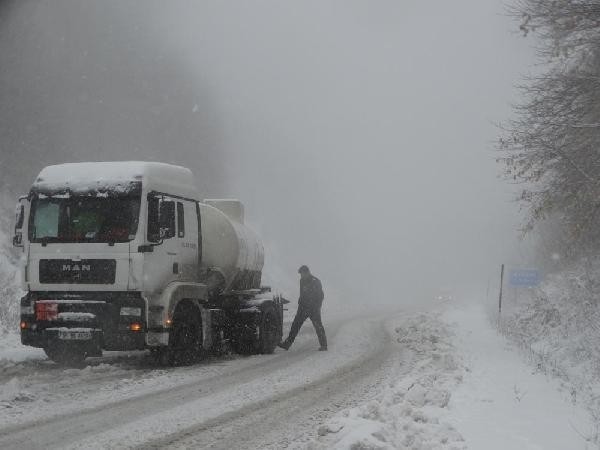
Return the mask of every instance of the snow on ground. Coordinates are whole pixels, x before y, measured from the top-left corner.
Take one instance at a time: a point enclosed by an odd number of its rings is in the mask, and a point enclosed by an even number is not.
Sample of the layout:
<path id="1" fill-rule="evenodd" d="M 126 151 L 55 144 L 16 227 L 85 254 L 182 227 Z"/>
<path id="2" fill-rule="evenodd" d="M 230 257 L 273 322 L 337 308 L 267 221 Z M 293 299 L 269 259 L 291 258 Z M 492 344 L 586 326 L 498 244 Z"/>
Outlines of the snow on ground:
<path id="1" fill-rule="evenodd" d="M 439 449 L 457 449 L 464 448 L 463 438 L 447 419 L 448 404 L 453 388 L 462 381 L 463 369 L 452 344 L 451 330 L 439 319 L 439 313 L 429 312 L 413 314 L 393 321 L 392 331 L 396 342 L 402 350 L 386 383 L 380 387 L 380 391 L 364 404 L 341 412 L 319 428 L 319 435 L 309 447 L 315 449 Z"/>
<path id="2" fill-rule="evenodd" d="M 200 396 L 196 399 L 191 398 L 184 403 L 171 405 L 167 415 L 164 410 L 112 429 L 110 433 L 101 433 L 86 440 L 77 442 L 72 448 L 103 448 L 134 444 L 139 436 L 146 436 L 171 434 L 230 412 L 237 411 L 268 398 L 283 395 L 295 388 L 301 387 L 308 389 L 325 375 L 332 373 L 355 361 L 376 351 L 383 344 L 382 331 L 373 321 L 357 321 L 343 325 L 330 346 L 330 352 L 326 353 L 313 351 L 302 360 L 271 371 L 264 371 L 261 376 L 220 392 L 216 392 L 208 398 Z M 306 342 L 305 337 L 315 341 L 314 333 L 311 329 L 310 334 L 299 340 Z M 267 358 L 273 358 L 277 355 L 259 357 L 263 362 Z M 289 404 L 293 405 L 293 397 Z"/>
<path id="3" fill-rule="evenodd" d="M 46 359 L 46 356 L 42 349 L 35 348 L 21 345 L 20 336 L 18 333 L 11 332 L 0 334 L 0 370 L 8 365 L 21 362 L 28 360 L 33 360 Z"/>
<path id="4" fill-rule="evenodd" d="M 139 439 L 173 432 L 273 396 L 282 395 L 293 389 L 318 383 L 320 379 L 371 356 L 385 341 L 379 322 L 357 320 L 344 323 L 332 328 L 330 353 L 316 352 L 317 342 L 310 325 L 305 328 L 290 352 L 279 351 L 275 354 L 249 357 L 216 358 L 190 367 L 160 368 L 153 365 L 146 354 L 131 354 L 132 363 L 128 363 L 128 354 L 109 354 L 104 359 L 90 359 L 90 365 L 83 369 L 65 369 L 53 363 L 33 355 L 20 361 L 10 361 L 6 358 L 0 369 L 0 382 L 3 386 L 0 402 L 0 427 L 6 427 L 98 408 L 107 410 L 103 420 L 115 422 L 110 430 L 103 429 L 91 434 L 89 441 L 79 442 L 74 446 L 95 447 L 136 445 Z M 139 415 L 126 418 L 111 418 L 111 405 L 121 404 L 127 399 L 144 405 Z M 160 407 L 152 402 L 154 397 L 160 399 Z M 171 404 L 164 401 L 171 397 L 176 400 Z M 231 380 L 222 382 L 219 386 L 219 379 Z"/>
<path id="5" fill-rule="evenodd" d="M 1 215 L 4 198 L 0 192 L 0 347 L 4 340 L 2 334 L 6 332 L 10 332 L 14 333 L 18 331 L 19 305 L 19 301 L 23 293 L 20 288 L 20 276 L 16 266 L 19 251 L 13 249 L 8 236 L 5 231 L 8 229 L 8 220 Z"/>
<path id="6" fill-rule="evenodd" d="M 393 331 L 404 352 L 389 379 L 368 402 L 339 413 L 320 427 L 310 449 L 357 449 L 516 449 L 582 449 L 595 448 L 586 437 L 593 428 L 589 415 L 581 406 L 573 404 L 567 392 L 561 391 L 559 382 L 535 370 L 520 351 L 495 332 L 481 305 L 448 303 L 434 311 L 414 314 L 398 320 Z"/>
<path id="7" fill-rule="evenodd" d="M 316 342 L 312 328 L 307 326 L 290 352 L 246 358 L 219 358 L 196 366 L 167 369 L 154 367 L 145 353 L 113 354 L 91 360 L 85 369 L 64 369 L 46 360 L 39 350 L 20 347 L 15 335 L 0 344 L 0 425 L 6 427 L 58 416 L 57 423 L 76 424 L 78 416 L 71 414 L 81 411 L 109 427 L 96 430 L 90 423 L 84 438 L 65 430 L 65 441 L 55 438 L 55 446 L 94 447 L 142 445 L 149 436 L 173 436 L 219 417 L 259 405 L 268 406 L 272 399 L 294 409 L 294 395 L 301 395 L 302 389 L 317 389 L 320 385 L 373 362 L 370 355 L 377 353 L 389 358 L 377 383 L 369 384 L 369 392 L 357 392 L 358 386 L 336 386 L 336 395 L 346 392 L 351 401 L 337 409 L 333 405 L 306 428 L 289 433 L 285 445 L 291 448 L 328 449 L 595 449 L 591 437 L 595 429 L 588 413 L 557 380 L 531 364 L 521 350 L 496 332 L 480 304 L 447 302 L 441 305 L 402 312 L 383 321 L 379 318 L 342 321 L 335 327 L 329 353 L 315 352 Z M 136 415 L 113 418 L 111 411 L 128 409 L 138 411 Z M 190 441 L 204 443 L 201 431 Z M 162 405 L 155 410 L 156 399 Z M 384 345 L 391 335 L 393 342 Z"/>
<path id="8" fill-rule="evenodd" d="M 541 370 L 559 378 L 563 386 L 573 401 L 586 406 L 600 426 L 600 332 L 600 280 L 597 275 L 600 269 L 600 258 L 591 258 L 572 263 L 559 272 L 547 275 L 541 285 L 534 289 L 508 290 L 504 298 L 502 316 L 498 323 L 499 330 L 512 342 L 520 346 L 532 363 Z M 595 443 L 600 446 L 600 431 L 597 426 L 594 430 L 585 430 L 586 435 L 595 435 Z"/>
<path id="9" fill-rule="evenodd" d="M 461 384 L 454 392 L 449 406 L 451 423 L 461 432 L 469 448 L 480 449 L 581 449 L 594 448 L 584 437 L 592 427 L 590 417 L 581 406 L 572 404 L 570 394 L 561 390 L 558 381 L 536 370 L 519 350 L 497 334 L 489 322 L 481 305 L 460 305 L 456 308 L 448 308 L 444 317 L 457 333 L 456 346 L 463 359 L 467 371 Z"/>

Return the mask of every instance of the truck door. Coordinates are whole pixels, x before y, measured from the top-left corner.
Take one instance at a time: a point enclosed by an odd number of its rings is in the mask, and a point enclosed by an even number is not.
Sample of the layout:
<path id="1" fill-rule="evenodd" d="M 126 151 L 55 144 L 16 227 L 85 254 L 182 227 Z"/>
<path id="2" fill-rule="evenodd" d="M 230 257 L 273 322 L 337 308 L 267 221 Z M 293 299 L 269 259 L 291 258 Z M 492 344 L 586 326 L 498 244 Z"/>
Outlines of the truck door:
<path id="1" fill-rule="evenodd" d="M 198 224 L 196 208 L 196 203 L 193 201 L 178 199 L 176 203 L 177 229 L 177 237 L 179 250 L 176 263 L 179 279 L 183 281 L 196 282 L 198 277 Z"/>
<path id="2" fill-rule="evenodd" d="M 153 243 L 152 251 L 145 253 L 143 274 L 144 282 L 144 290 L 151 292 L 161 291 L 171 282 L 179 279 L 179 240 L 177 236 L 176 217 L 176 207 L 177 199 L 164 195 L 149 195 L 147 209 L 147 241 Z"/>

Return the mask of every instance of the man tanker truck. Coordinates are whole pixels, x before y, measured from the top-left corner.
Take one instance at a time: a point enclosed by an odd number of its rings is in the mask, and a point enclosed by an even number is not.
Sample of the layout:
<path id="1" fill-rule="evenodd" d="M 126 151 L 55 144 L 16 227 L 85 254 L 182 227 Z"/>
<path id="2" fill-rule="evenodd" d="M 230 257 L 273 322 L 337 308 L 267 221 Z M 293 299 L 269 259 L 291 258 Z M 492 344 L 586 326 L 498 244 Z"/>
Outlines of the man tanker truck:
<path id="1" fill-rule="evenodd" d="M 265 252 L 259 239 L 244 223 L 244 206 L 237 200 L 199 200 L 192 172 L 187 168 L 155 162 L 94 162 L 57 165 L 44 168 L 34 182 L 28 194 L 18 200 L 13 245 L 22 248 L 22 283 L 26 294 L 21 300 L 20 332 L 22 344 L 43 348 L 50 359 L 63 364 L 79 364 L 88 356 L 100 356 L 103 350 L 119 351 L 149 349 L 159 363 L 173 365 L 191 361 L 205 353 L 233 350 L 244 353 L 272 353 L 282 336 L 283 306 L 287 301 L 260 285 Z"/>

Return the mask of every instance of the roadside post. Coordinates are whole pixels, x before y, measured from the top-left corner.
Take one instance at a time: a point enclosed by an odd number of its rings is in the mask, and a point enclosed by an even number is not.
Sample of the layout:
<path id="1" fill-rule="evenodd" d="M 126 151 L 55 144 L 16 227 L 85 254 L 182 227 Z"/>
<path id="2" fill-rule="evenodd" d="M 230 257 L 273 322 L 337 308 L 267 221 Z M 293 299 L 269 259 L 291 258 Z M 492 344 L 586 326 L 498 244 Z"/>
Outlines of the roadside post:
<path id="1" fill-rule="evenodd" d="M 499 315 L 500 317 L 502 306 L 502 300 L 503 288 L 504 268 L 505 267 L 503 263 L 501 266 L 500 284 L 499 295 L 499 300 L 498 309 Z"/>

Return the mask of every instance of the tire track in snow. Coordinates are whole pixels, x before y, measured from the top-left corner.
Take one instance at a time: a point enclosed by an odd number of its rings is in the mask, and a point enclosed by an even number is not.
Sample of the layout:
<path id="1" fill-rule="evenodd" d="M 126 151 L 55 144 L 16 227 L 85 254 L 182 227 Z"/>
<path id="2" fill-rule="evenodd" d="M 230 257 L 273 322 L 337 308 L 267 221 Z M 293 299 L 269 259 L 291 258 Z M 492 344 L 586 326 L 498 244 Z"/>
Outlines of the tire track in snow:
<path id="1" fill-rule="evenodd" d="M 209 420 L 154 440 L 144 442 L 138 448 L 142 449 L 179 448 L 206 448 L 219 449 L 242 448 L 280 448 L 288 445 L 293 441 L 289 438 L 300 430 L 312 429 L 331 415 L 360 401 L 363 396 L 370 392 L 370 387 L 384 378 L 383 367 L 390 362 L 391 356 L 395 351 L 390 338 L 386 333 L 381 346 L 375 353 L 364 355 L 350 364 L 343 366 L 321 378 L 311 382 L 249 404 L 239 409 L 220 415 Z"/>
<path id="2" fill-rule="evenodd" d="M 294 351 L 263 357 L 254 357 L 250 366 L 245 365 L 238 367 L 234 364 L 227 372 L 207 375 L 206 372 L 192 377 L 177 385 L 152 390 L 143 394 L 116 401 L 109 401 L 93 407 L 78 409 L 74 411 L 16 425 L 0 428 L 0 448 L 62 448 L 67 445 L 133 421 L 143 420 L 145 416 L 153 415 L 162 409 L 167 413 L 170 408 L 215 395 L 228 390 L 235 384 L 239 385 L 263 377 L 267 373 L 284 369 L 297 363 L 314 353 L 314 346 L 306 343 Z M 342 323 L 334 322 L 330 326 L 334 335 L 340 328 Z M 186 368 L 192 371 L 194 367 Z"/>

